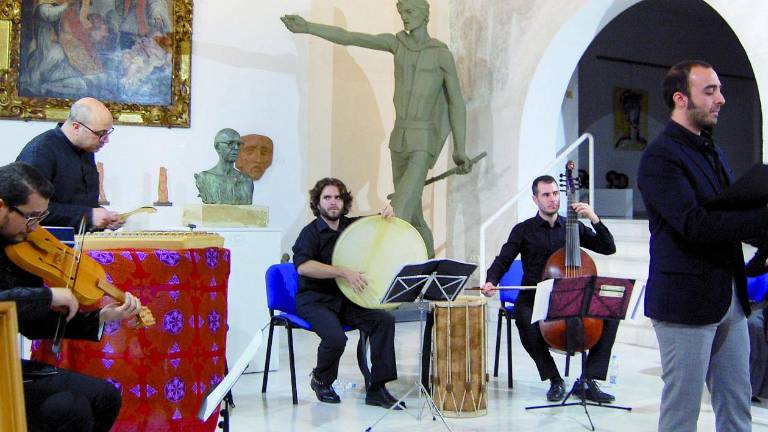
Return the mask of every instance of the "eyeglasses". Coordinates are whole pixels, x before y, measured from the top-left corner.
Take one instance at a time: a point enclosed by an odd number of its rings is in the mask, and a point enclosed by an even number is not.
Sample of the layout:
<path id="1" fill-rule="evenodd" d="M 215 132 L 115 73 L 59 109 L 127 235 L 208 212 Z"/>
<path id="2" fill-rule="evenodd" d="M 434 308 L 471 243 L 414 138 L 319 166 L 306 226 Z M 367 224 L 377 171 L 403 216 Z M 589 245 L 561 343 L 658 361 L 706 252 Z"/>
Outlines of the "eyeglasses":
<path id="1" fill-rule="evenodd" d="M 41 223 L 50 213 L 48 209 L 47 209 L 40 214 L 36 216 L 30 216 L 23 212 L 15 206 L 9 205 L 8 206 L 9 209 L 14 212 L 26 219 L 26 227 L 28 228 L 33 225 Z"/>
<path id="2" fill-rule="evenodd" d="M 113 132 L 114 132 L 114 127 L 111 127 L 108 129 L 97 131 L 93 130 L 83 123 L 77 122 L 81 125 L 98 137 L 100 141 L 109 135 Z"/>
<path id="3" fill-rule="evenodd" d="M 237 148 L 241 147 L 242 144 L 240 140 L 224 140 L 220 141 L 216 141 L 216 143 L 221 144 L 223 144 L 230 148 Z"/>

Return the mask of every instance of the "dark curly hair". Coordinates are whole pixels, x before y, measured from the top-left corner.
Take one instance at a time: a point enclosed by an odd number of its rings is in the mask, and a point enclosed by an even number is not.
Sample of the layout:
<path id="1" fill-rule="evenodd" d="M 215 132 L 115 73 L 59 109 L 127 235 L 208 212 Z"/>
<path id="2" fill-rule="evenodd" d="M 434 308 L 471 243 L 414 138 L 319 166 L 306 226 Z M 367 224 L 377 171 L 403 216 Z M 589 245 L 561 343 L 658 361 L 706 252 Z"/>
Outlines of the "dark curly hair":
<path id="1" fill-rule="evenodd" d="M 23 205 L 27 203 L 30 195 L 36 192 L 43 198 L 50 199 L 54 192 L 54 188 L 50 181 L 43 176 L 37 169 L 32 166 L 22 162 L 16 162 L 0 167 L 0 197 L 6 205 L 13 206 Z"/>
<path id="2" fill-rule="evenodd" d="M 344 216 L 349 213 L 353 200 L 352 194 L 348 190 L 345 184 L 340 179 L 327 177 L 318 181 L 315 185 L 309 192 L 310 197 L 309 204 L 310 208 L 315 216 L 316 217 L 320 216 L 319 205 L 323 189 L 327 186 L 335 186 L 338 188 L 340 196 L 344 203 L 344 205 L 340 215 Z"/>

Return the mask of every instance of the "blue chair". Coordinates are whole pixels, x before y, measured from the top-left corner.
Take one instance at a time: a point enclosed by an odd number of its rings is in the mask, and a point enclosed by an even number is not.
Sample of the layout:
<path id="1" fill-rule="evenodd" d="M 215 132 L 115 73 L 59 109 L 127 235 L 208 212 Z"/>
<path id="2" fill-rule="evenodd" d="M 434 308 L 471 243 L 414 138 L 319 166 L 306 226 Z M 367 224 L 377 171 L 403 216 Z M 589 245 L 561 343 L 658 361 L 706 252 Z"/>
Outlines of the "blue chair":
<path id="1" fill-rule="evenodd" d="M 747 277 L 748 287 L 747 285 L 748 297 L 752 303 L 760 303 L 765 300 L 768 293 L 768 273 L 753 277 Z"/>
<path id="2" fill-rule="evenodd" d="M 269 370 L 274 327 L 281 326 L 286 327 L 287 333 L 293 404 L 297 404 L 297 393 L 292 329 L 299 329 L 313 331 L 312 326 L 296 314 L 296 307 L 295 298 L 298 288 L 298 275 L 293 263 L 271 265 L 266 272 L 266 282 L 267 300 L 270 317 L 270 324 L 262 387 L 262 393 L 266 392 Z M 358 363 L 365 380 L 366 390 L 370 384 L 370 373 L 367 362 L 367 354 L 368 336 L 361 330 L 357 351 Z M 344 326 L 345 331 L 354 330 L 350 327 Z"/>
<path id="3" fill-rule="evenodd" d="M 519 294 L 520 290 L 500 290 L 499 294 L 501 305 L 498 316 L 496 346 L 495 347 L 494 377 L 498 377 L 498 372 L 500 349 L 502 325 L 503 320 L 506 320 L 507 357 L 508 387 L 513 388 L 512 354 L 511 343 L 511 320 L 515 318 L 515 302 Z M 514 260 L 508 271 L 503 275 L 499 283 L 502 286 L 520 286 L 523 275 L 522 261 L 518 260 Z"/>

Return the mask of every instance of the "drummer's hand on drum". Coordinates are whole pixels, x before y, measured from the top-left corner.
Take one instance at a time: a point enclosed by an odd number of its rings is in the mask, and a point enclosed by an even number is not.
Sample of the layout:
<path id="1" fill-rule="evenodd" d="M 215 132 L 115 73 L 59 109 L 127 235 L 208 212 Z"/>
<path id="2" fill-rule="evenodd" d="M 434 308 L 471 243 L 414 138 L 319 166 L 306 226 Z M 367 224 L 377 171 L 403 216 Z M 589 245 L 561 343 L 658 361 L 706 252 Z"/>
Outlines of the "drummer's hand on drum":
<path id="1" fill-rule="evenodd" d="M 345 267 L 341 267 L 342 276 L 352 288 L 356 293 L 362 293 L 367 286 L 367 281 L 363 273 Z"/>
<path id="2" fill-rule="evenodd" d="M 387 218 L 394 216 L 394 211 L 390 203 L 388 203 L 380 210 L 379 214 L 386 219 Z"/>
<path id="3" fill-rule="evenodd" d="M 494 296 L 496 290 L 496 286 L 489 282 L 486 282 L 484 286 L 481 291 L 483 295 L 487 297 L 491 297 Z"/>

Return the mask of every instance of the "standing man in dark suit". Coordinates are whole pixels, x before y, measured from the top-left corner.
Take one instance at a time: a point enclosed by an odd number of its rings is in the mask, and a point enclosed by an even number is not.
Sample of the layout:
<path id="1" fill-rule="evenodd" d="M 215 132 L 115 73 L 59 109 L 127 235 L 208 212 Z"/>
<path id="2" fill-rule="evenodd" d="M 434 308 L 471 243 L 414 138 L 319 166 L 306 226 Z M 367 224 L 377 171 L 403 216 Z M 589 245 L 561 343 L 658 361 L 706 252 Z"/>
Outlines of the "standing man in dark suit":
<path id="1" fill-rule="evenodd" d="M 114 131 L 112 114 L 103 103 L 93 98 L 87 97 L 77 101 L 71 106 L 69 115 L 65 122 L 35 137 L 25 146 L 17 157 L 17 161 L 28 163 L 38 169 L 55 187 L 55 192 L 50 201 L 50 215 L 46 221 L 47 225 L 78 227 L 84 214 L 89 229 L 117 229 L 123 224 L 118 213 L 100 207 L 98 203 L 99 193 L 99 177 L 96 166 L 94 154 L 108 143 L 110 134 Z"/>
<path id="2" fill-rule="evenodd" d="M 671 120 L 658 138 L 646 150 L 639 165 L 638 183 L 648 214 L 650 235 L 650 265 L 645 298 L 645 314 L 652 319 L 659 345 L 664 382 L 658 431 L 695 432 L 704 383 L 709 387 L 718 431 L 738 432 L 751 430 L 749 361 L 749 343 L 746 316 L 749 312 L 744 263 L 740 241 L 768 233 L 768 208 L 751 210 L 709 211 L 703 205 L 732 183 L 732 173 L 720 148 L 713 143 L 711 131 L 725 102 L 718 76 L 710 64 L 700 61 L 685 61 L 672 66 L 664 80 L 664 98 L 671 111 Z"/>

